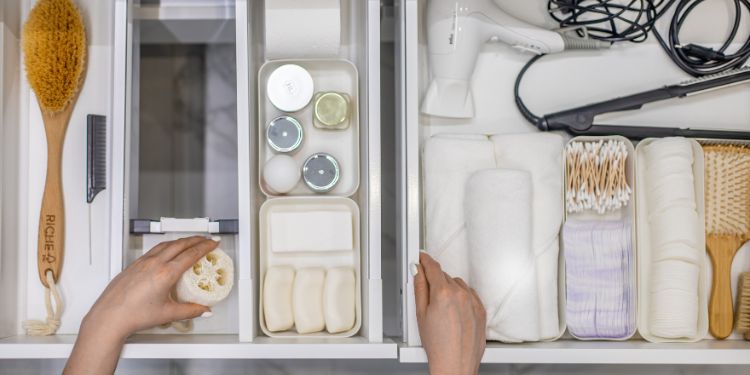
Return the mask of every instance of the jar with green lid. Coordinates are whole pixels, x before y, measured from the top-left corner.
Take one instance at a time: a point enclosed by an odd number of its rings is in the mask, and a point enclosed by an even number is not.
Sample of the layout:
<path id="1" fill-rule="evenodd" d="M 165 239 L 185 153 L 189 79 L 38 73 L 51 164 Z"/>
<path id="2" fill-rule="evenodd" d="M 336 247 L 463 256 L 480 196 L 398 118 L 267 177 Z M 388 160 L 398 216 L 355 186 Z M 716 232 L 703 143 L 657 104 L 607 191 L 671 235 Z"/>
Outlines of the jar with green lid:
<path id="1" fill-rule="evenodd" d="M 342 130 L 347 129 L 350 125 L 350 104 L 349 95 L 336 92 L 318 92 L 313 99 L 313 123 L 316 128 L 331 130 Z"/>

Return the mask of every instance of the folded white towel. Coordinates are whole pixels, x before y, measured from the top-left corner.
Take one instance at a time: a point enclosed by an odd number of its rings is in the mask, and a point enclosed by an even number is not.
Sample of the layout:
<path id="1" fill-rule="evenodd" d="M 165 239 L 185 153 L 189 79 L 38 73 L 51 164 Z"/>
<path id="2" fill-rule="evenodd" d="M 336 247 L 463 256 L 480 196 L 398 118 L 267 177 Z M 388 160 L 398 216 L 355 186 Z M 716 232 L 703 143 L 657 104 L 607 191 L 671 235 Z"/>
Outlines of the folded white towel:
<path id="1" fill-rule="evenodd" d="M 538 294 L 535 258 L 531 244 L 531 178 L 528 172 L 511 170 L 489 169 L 474 173 L 467 182 L 465 198 L 466 230 L 468 241 L 471 284 L 481 298 L 487 312 L 487 339 L 506 342 L 539 341 L 539 317 Z"/>
<path id="2" fill-rule="evenodd" d="M 563 165 L 562 161 L 564 141 L 560 135 L 548 133 L 530 133 L 513 135 L 498 135 L 490 137 L 495 147 L 495 159 L 497 168 L 523 170 L 531 173 L 533 190 L 532 201 L 532 246 L 537 257 L 536 262 L 539 293 L 540 321 L 540 337 L 545 340 L 557 338 L 560 333 L 558 302 L 559 234 L 563 218 L 564 203 L 563 196 Z"/>
<path id="3" fill-rule="evenodd" d="M 495 167 L 494 151 L 493 146 L 486 136 L 478 135 L 443 135 L 430 138 L 425 143 L 423 152 L 424 214 L 426 224 L 425 233 L 425 248 L 441 265 L 443 270 L 455 277 L 462 277 L 468 284 L 470 280 L 468 257 L 468 246 L 465 228 L 464 201 L 466 181 L 476 171 Z"/>

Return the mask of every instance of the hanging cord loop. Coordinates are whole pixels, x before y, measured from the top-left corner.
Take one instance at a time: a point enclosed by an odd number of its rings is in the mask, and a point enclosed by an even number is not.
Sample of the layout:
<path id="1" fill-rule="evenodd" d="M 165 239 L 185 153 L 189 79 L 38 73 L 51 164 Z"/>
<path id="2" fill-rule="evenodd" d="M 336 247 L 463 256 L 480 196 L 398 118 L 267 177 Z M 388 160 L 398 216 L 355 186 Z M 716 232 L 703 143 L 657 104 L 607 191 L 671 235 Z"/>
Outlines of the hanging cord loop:
<path id="1" fill-rule="evenodd" d="M 45 288 L 45 304 L 47 312 L 46 321 L 36 320 L 30 320 L 24 321 L 22 325 L 28 335 L 35 336 L 46 336 L 55 334 L 59 328 L 61 323 L 61 318 L 63 307 L 62 300 L 54 280 L 52 271 L 47 269 L 46 278 L 49 288 Z M 51 300 L 54 299 L 54 307 Z"/>

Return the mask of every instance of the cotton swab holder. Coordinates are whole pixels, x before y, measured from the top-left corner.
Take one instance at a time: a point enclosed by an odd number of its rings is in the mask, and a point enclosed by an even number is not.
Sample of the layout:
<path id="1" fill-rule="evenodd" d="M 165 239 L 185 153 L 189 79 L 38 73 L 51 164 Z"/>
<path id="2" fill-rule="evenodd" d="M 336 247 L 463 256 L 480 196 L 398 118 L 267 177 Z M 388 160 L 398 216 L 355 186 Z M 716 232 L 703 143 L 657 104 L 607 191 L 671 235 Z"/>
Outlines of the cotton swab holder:
<path id="1" fill-rule="evenodd" d="M 565 192 L 566 218 L 562 232 L 562 241 L 565 270 L 566 310 L 566 323 L 569 333 L 578 340 L 624 341 L 635 335 L 637 324 L 637 299 L 635 213 L 633 194 L 635 187 L 635 149 L 630 141 L 620 136 L 602 137 L 574 137 L 565 147 Z"/>

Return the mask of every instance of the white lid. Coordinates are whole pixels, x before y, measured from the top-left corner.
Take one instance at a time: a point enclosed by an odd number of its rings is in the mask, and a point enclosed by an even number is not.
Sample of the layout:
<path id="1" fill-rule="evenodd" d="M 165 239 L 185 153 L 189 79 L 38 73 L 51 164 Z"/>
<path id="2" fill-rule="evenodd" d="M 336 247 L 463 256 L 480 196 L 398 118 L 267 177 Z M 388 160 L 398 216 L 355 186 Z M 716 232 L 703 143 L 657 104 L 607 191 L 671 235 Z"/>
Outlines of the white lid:
<path id="1" fill-rule="evenodd" d="M 314 86 L 312 77 L 307 70 L 298 65 L 292 64 L 287 64 L 279 67 L 272 72 L 269 77 L 267 83 L 267 95 L 272 104 L 280 110 L 286 112 L 295 112 L 302 109 L 311 101 L 314 91 Z"/>

